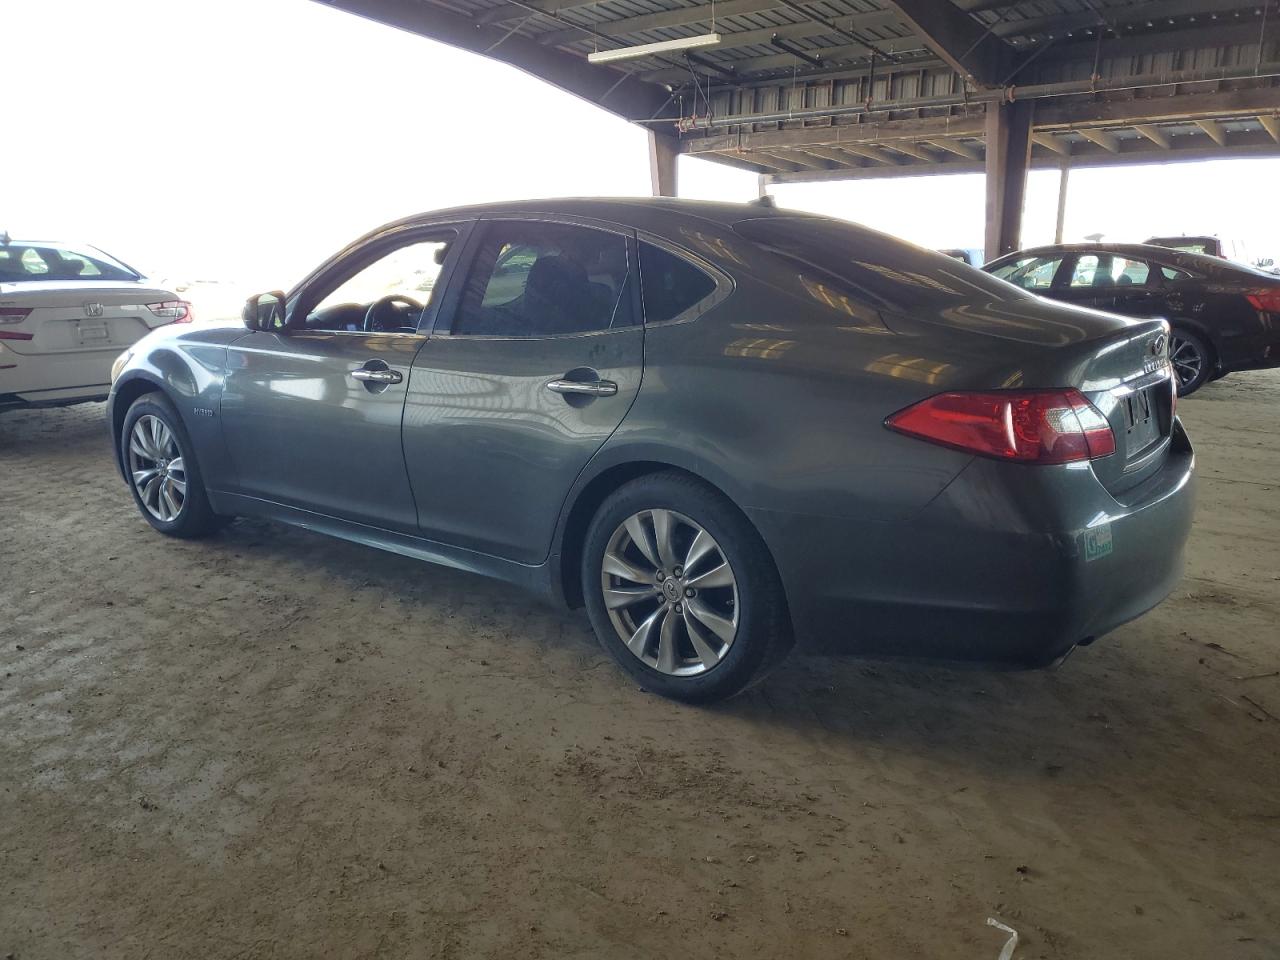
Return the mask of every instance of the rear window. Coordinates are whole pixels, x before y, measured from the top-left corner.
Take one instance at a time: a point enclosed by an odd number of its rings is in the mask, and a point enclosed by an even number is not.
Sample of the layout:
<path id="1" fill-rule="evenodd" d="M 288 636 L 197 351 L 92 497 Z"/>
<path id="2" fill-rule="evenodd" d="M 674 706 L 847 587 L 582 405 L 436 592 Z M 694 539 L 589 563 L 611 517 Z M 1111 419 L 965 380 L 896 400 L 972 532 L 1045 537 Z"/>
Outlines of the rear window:
<path id="1" fill-rule="evenodd" d="M 93 248 L 15 242 L 0 246 L 0 282 L 90 280 L 118 280 L 131 281 L 140 279 L 138 274 L 106 254 Z"/>
<path id="2" fill-rule="evenodd" d="M 741 237 L 785 258 L 802 268 L 801 282 L 809 286 L 805 275 L 817 275 L 825 282 L 836 282 L 867 304 L 902 312 L 924 308 L 941 309 L 975 299 L 1002 301 L 1015 300 L 1030 296 L 1014 287 L 960 261 L 847 222 L 827 218 L 771 217 L 737 222 L 733 228 Z"/>

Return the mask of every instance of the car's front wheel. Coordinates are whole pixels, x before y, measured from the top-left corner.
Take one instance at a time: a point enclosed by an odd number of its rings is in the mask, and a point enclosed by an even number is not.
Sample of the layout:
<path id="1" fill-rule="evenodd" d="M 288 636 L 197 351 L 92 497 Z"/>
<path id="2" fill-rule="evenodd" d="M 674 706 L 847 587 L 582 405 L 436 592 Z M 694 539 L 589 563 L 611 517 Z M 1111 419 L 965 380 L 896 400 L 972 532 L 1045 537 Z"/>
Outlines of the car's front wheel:
<path id="1" fill-rule="evenodd" d="M 121 450 L 131 491 L 141 514 L 155 529 L 170 536 L 192 538 L 208 535 L 221 525 L 222 519 L 213 512 L 206 493 L 191 440 L 171 402 L 160 393 L 147 393 L 134 402 L 125 417 L 121 435 Z"/>
<path id="2" fill-rule="evenodd" d="M 1169 345 L 1169 357 L 1173 367 L 1179 396 L 1188 396 L 1213 377 L 1214 369 L 1212 350 L 1202 337 L 1186 329 L 1176 328 L 1171 333 Z"/>
<path id="3" fill-rule="evenodd" d="M 790 623 L 781 583 L 767 548 L 747 519 L 722 494 L 693 478 L 673 472 L 645 476 L 621 487 L 601 505 L 587 533 L 583 561 L 583 590 L 593 627 L 603 646 L 643 688 L 686 702 L 709 702 L 730 697 L 762 678 L 784 657 L 791 645 Z"/>

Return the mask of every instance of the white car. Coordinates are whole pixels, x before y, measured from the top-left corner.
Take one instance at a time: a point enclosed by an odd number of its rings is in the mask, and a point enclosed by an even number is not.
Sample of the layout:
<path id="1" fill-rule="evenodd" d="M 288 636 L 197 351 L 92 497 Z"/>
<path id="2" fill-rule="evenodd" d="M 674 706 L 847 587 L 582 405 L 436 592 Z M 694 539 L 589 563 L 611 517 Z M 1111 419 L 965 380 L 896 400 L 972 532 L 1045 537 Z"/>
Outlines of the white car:
<path id="1" fill-rule="evenodd" d="M 107 399 L 113 361 L 149 331 L 165 324 L 192 320 L 190 304 L 168 291 L 148 284 L 139 272 L 92 246 L 52 242 L 14 240 L 0 232 L 0 411 L 17 407 L 52 406 Z"/>

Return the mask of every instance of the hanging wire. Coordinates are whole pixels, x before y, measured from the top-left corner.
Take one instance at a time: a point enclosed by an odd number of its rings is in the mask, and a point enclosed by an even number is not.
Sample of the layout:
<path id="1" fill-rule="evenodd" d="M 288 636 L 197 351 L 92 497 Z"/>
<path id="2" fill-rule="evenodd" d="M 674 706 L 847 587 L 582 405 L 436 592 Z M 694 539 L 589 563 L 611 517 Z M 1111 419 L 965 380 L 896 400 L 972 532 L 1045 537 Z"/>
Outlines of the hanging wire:
<path id="1" fill-rule="evenodd" d="M 1263 3 L 1257 55 L 1255 65 L 1255 75 L 1260 74 L 1265 42 L 1265 37 L 1268 15 L 1271 5 L 1270 0 Z"/>

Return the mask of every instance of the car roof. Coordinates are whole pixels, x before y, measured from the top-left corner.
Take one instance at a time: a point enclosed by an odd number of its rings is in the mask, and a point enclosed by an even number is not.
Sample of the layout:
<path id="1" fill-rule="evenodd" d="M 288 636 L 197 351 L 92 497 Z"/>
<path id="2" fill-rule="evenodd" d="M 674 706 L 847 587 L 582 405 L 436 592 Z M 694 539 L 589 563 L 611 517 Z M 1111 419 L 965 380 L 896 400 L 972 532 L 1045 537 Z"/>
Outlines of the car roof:
<path id="1" fill-rule="evenodd" d="M 614 197 L 582 198 L 553 198 L 469 205 L 424 212 L 403 218 L 381 228 L 404 226 L 457 217 L 478 217 L 508 214 L 541 214 L 589 218 L 628 224 L 639 218 L 650 224 L 668 222 L 673 225 L 693 219 L 711 222 L 726 227 L 743 220 L 778 216 L 827 219 L 800 211 L 778 209 L 770 202 L 735 203 L 656 197 Z"/>

